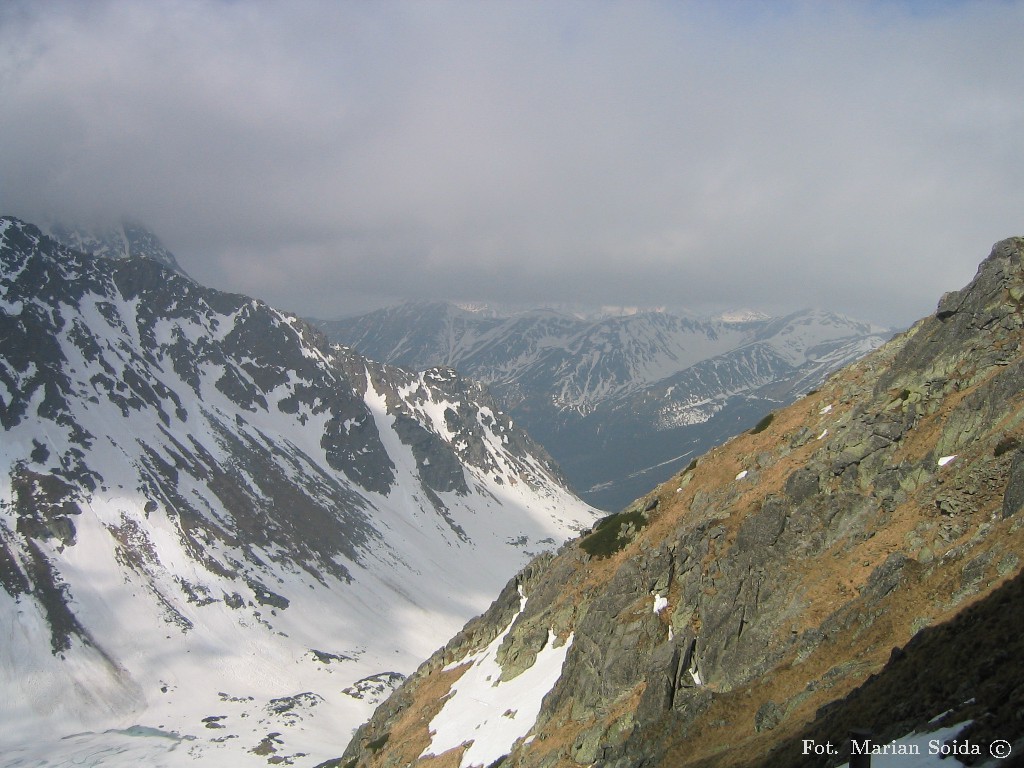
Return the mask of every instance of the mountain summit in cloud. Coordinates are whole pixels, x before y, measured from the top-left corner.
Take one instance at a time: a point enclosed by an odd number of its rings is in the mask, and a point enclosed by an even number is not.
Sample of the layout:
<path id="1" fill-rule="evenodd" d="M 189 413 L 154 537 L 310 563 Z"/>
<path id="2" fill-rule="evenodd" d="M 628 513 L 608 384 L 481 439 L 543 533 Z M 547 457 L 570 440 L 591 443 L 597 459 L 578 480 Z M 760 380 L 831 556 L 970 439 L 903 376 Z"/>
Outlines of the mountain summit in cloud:
<path id="1" fill-rule="evenodd" d="M 157 236 L 140 223 L 122 219 L 119 224 L 95 225 L 84 225 L 58 221 L 50 223 L 43 228 L 46 233 L 69 248 L 107 258 L 120 259 L 135 257 L 148 258 L 184 276 L 188 276 L 178 263 L 177 259 L 162 243 Z"/>

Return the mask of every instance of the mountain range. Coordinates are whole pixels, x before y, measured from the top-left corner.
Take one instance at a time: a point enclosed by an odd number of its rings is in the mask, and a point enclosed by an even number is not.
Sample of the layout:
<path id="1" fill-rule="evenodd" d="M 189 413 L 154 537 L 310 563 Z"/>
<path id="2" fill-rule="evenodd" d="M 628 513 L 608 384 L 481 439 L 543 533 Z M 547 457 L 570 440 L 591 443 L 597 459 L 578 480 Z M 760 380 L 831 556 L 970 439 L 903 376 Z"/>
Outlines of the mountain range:
<path id="1" fill-rule="evenodd" d="M 106 238 L 55 229 L 65 244 L 17 218 L 0 218 L 0 661 L 0 765 L 310 765 L 332 755 L 381 698 L 469 617 L 483 610 L 503 583 L 533 556 L 556 546 L 594 521 L 596 512 L 573 495 L 547 453 L 516 426 L 480 385 L 444 367 L 412 372 L 374 362 L 328 341 L 308 323 L 250 298 L 208 289 L 187 278 L 154 238 L 127 227 Z"/>
<path id="2" fill-rule="evenodd" d="M 700 456 L 618 514 L 609 515 L 556 553 L 539 556 L 507 584 L 487 612 L 468 623 L 389 697 L 338 758 L 323 764 L 345 768 L 395 768 L 408 765 L 555 768 L 737 768 L 839 765 L 865 753 L 877 756 L 875 766 L 1019 765 L 1024 748 L 1024 642 L 1020 631 L 1024 586 L 1024 237 L 997 243 L 969 286 L 942 296 L 935 312 L 789 406 L 776 410 L 744 433 Z"/>
<path id="3" fill-rule="evenodd" d="M 449 303 L 415 302 L 335 321 L 314 321 L 332 340 L 353 347 L 369 357 L 416 370 L 431 366 L 449 366 L 485 384 L 516 420 L 552 454 L 584 499 L 602 509 L 618 510 L 710 448 L 754 424 L 769 411 L 818 386 L 828 374 L 879 346 L 892 334 L 884 329 L 821 310 L 802 310 L 777 319 L 744 312 L 704 320 L 667 311 L 632 310 L 624 314 L 569 314 L 552 310 L 531 310 L 509 315 L 478 305 L 469 310 Z"/>

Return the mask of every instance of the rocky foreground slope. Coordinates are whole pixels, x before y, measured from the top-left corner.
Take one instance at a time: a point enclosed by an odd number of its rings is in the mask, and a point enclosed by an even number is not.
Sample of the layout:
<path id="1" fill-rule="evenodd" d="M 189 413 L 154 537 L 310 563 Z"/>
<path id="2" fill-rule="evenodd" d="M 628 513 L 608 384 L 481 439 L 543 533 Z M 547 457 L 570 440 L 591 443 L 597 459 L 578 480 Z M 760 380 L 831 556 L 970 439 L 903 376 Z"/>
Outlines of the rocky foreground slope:
<path id="1" fill-rule="evenodd" d="M 471 622 L 379 708 L 334 765 L 356 768 L 403 766 L 740 766 L 833 765 L 847 760 L 850 728 L 870 729 L 880 744 L 915 731 L 940 730 L 985 757 L 997 739 L 1024 750 L 1024 666 L 1018 620 L 1024 605 L 1021 571 L 1024 530 L 1024 237 L 997 243 L 970 286 L 942 297 L 936 313 L 748 432 L 709 452 L 639 501 L 551 555 L 536 559 L 509 584 L 486 613 Z"/>

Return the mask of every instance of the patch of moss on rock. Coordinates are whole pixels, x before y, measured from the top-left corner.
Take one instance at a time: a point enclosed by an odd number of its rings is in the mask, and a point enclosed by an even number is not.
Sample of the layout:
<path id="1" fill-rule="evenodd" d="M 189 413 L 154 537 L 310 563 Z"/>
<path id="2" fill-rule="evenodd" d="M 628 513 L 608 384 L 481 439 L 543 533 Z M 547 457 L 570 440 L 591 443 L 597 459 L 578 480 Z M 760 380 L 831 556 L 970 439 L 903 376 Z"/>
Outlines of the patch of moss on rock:
<path id="1" fill-rule="evenodd" d="M 648 521 L 643 511 L 639 509 L 628 510 L 605 517 L 596 524 L 594 531 L 580 542 L 581 548 L 590 555 L 598 558 L 610 556 L 624 548 L 633 535 L 643 529 Z"/>
<path id="2" fill-rule="evenodd" d="M 367 748 L 374 752 L 378 752 L 387 744 L 390 734 L 386 732 L 383 736 L 367 743 Z"/>

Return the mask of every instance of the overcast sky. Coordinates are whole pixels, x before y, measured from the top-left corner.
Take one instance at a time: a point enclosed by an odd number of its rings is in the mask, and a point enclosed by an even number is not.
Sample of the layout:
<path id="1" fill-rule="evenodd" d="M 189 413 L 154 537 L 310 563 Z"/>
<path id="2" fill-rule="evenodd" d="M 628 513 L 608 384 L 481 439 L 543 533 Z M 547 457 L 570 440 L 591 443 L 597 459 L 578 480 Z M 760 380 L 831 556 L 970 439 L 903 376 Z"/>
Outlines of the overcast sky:
<path id="1" fill-rule="evenodd" d="M 1013 2 L 864 1 L 816 2 L 435 2 L 199 2 L 56 2 L 5 0 L 0 5 L 0 212 L 30 219 L 129 215 L 150 226 L 192 276 L 214 287 L 251 294 L 298 314 L 333 317 L 410 298 L 549 304 L 565 302 L 785 310 L 819 306 L 883 324 L 906 324 L 932 311 L 941 293 L 965 285 L 996 240 L 1024 233 L 1024 4 Z"/>

